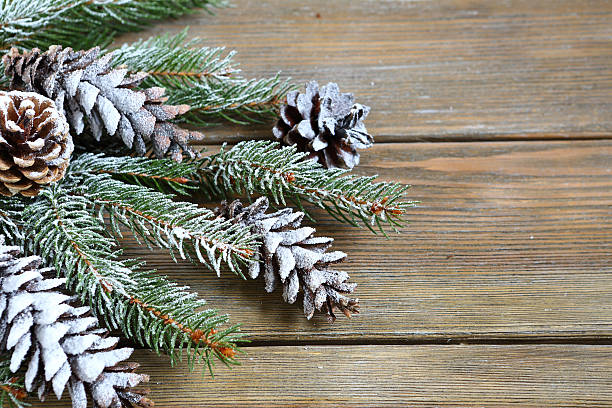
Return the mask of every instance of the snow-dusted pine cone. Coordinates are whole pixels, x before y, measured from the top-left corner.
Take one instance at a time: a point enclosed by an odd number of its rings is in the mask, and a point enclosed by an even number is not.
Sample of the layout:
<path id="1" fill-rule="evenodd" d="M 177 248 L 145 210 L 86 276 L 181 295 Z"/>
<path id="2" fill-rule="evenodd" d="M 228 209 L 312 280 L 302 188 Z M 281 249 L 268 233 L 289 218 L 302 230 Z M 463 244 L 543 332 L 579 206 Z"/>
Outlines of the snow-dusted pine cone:
<path id="1" fill-rule="evenodd" d="M 357 150 L 371 147 L 374 141 L 372 136 L 368 134 L 363 122 L 371 108 L 354 102 L 353 94 L 340 92 L 337 84 L 330 83 L 320 88 L 315 80 L 307 83 L 305 93 L 294 91 L 288 93 L 286 105 L 281 106 L 280 117 L 273 130 L 274 135 L 285 145 L 295 145 L 299 151 L 309 153 L 309 157 L 316 159 L 324 166 L 328 168 L 340 168 L 351 169 L 359 163 L 359 154 Z"/>
<path id="2" fill-rule="evenodd" d="M 296 302 L 300 286 L 303 292 L 303 306 L 305 315 L 309 320 L 316 310 L 325 310 L 331 323 L 335 320 L 334 311 L 336 307 L 348 317 L 359 312 L 358 300 L 345 295 L 353 292 L 357 284 L 345 282 L 349 279 L 348 273 L 331 269 L 331 265 L 345 260 L 346 254 L 340 251 L 326 252 L 333 242 L 333 238 L 313 237 L 315 229 L 310 227 L 300 227 L 304 214 L 287 208 L 266 215 L 269 204 L 267 198 L 261 197 L 248 207 L 244 207 L 238 199 L 230 204 L 223 202 L 217 213 L 222 217 L 244 225 L 250 226 L 253 232 L 262 236 L 262 243 L 258 262 L 251 263 L 248 274 L 254 279 L 258 277 L 262 267 L 267 292 L 272 292 L 279 282 L 283 287 L 283 299 L 290 304 Z"/>
<path id="3" fill-rule="evenodd" d="M 123 362 L 134 352 L 131 348 L 115 348 L 119 339 L 107 336 L 107 331 L 99 327 L 98 320 L 90 314 L 90 308 L 75 306 L 75 300 L 56 289 L 63 286 L 65 279 L 56 279 L 53 269 L 39 269 L 41 261 L 37 256 L 22 257 L 19 247 L 4 245 L 4 237 L 0 236 L 0 350 L 11 354 L 10 369 L 15 373 L 22 367 L 25 372 L 25 387 L 28 392 L 35 392 L 43 402 L 51 391 L 60 399 L 66 387 L 71 394 L 73 408 L 86 408 L 88 393 L 95 408 L 150 407 L 154 404 L 144 396 L 147 390 L 131 390 L 131 388 L 149 380 L 147 375 L 133 373 L 139 364 Z"/>
<path id="4" fill-rule="evenodd" d="M 36 196 L 39 192 L 41 186 L 58 180 L 63 177 L 68 166 L 73 149 L 73 143 L 69 131 L 69 127 L 64 116 L 57 108 L 52 100 L 36 93 L 14 91 L 10 92 L 0 92 L 0 195 L 11 196 L 18 193 L 25 196 Z"/>
<path id="5" fill-rule="evenodd" d="M 142 72 L 132 74 L 125 68 L 112 68 L 112 53 L 100 56 L 101 52 L 99 46 L 82 52 L 59 46 L 52 46 L 45 53 L 36 48 L 22 54 L 14 47 L 3 59 L 6 75 L 11 81 L 11 88 L 37 92 L 47 96 L 55 101 L 59 110 L 64 112 L 75 134 L 80 135 L 87 125 L 98 141 L 104 133 L 120 138 L 128 147 L 133 148 L 140 155 L 146 155 L 148 143 L 152 146 L 155 156 L 159 158 L 169 156 L 178 161 L 182 160 L 184 152 L 194 158 L 197 154 L 189 145 L 190 140 L 202 140 L 203 134 L 183 129 L 168 121 L 190 110 L 188 105 L 166 105 L 165 89 L 158 87 L 143 89 L 134 89 L 149 75 Z"/>

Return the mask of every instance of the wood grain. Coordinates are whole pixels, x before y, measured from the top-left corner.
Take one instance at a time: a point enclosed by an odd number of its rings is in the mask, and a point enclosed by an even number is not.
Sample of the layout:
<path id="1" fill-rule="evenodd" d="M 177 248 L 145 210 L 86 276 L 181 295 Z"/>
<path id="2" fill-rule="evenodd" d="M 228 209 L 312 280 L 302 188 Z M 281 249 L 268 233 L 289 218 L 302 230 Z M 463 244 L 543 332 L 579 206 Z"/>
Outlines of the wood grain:
<path id="1" fill-rule="evenodd" d="M 152 377 L 153 397 L 159 407 L 200 407 L 531 406 L 612 406 L 612 139 L 612 1 L 526 1 L 445 0 L 437 1 L 372 0 L 357 1 L 231 0 L 236 7 L 219 11 L 216 17 L 200 14 L 157 25 L 146 32 L 124 36 L 117 43 L 160 33 L 176 33 L 191 25 L 190 37 L 201 36 L 208 45 L 222 45 L 239 50 L 238 59 L 246 77 L 271 76 L 280 69 L 298 83 L 308 80 L 335 81 L 374 109 L 366 122 L 378 144 L 363 153 L 357 172 L 413 185 L 408 197 L 422 202 L 407 215 L 412 222 L 390 240 L 338 223 L 319 210 L 314 212 L 318 234 L 336 237 L 335 248 L 350 254 L 345 267 L 357 284 L 363 313 L 351 320 L 340 319 L 331 327 L 322 316 L 306 322 L 298 306 L 283 304 L 280 293 L 265 295 L 262 282 L 242 281 L 227 271 L 220 279 L 210 272 L 186 262 L 173 263 L 163 251 L 148 252 L 129 238 L 124 241 L 129 256 L 143 256 L 151 266 L 198 291 L 212 306 L 231 314 L 233 322 L 241 322 L 252 343 L 241 367 L 230 372 L 220 367 L 214 381 L 187 372 L 186 367 L 170 368 L 166 358 L 138 349 L 134 357 Z M 213 152 L 221 141 L 271 137 L 270 123 L 259 126 L 210 128 L 206 133 Z M 55 403 L 44 407 L 67 407 L 69 402 Z"/>
<path id="2" fill-rule="evenodd" d="M 366 343 L 374 342 L 454 341 L 511 338 L 611 338 L 612 331 L 612 141 L 552 142 L 426 143 L 378 145 L 362 154 L 362 164 L 357 171 L 363 174 L 380 174 L 382 180 L 393 180 L 414 185 L 407 195 L 422 202 L 407 217 L 412 223 L 388 240 L 367 231 L 339 224 L 320 212 L 316 213 L 318 234 L 336 237 L 335 248 L 349 253 L 349 260 L 344 267 L 358 285 L 357 292 L 362 304 L 362 314 L 349 321 L 343 318 L 330 326 L 322 316 L 306 322 L 298 305 L 283 304 L 280 293 L 266 294 L 260 281 L 242 281 L 227 271 L 219 280 L 215 274 L 186 262 L 175 264 L 162 252 L 152 253 L 127 240 L 128 254 L 146 257 L 150 265 L 182 283 L 190 285 L 215 307 L 230 313 L 234 322 L 241 322 L 252 340 L 269 344 L 288 344 L 337 341 Z"/>
<path id="3" fill-rule="evenodd" d="M 233 0 L 234 8 L 219 10 L 214 18 L 204 13 L 160 24 L 145 32 L 122 37 L 117 43 L 166 32 L 176 33 L 190 25 L 190 35 L 204 38 L 206 44 L 236 49 L 245 77 L 271 76 L 280 70 L 299 84 L 311 79 L 338 82 L 342 90 L 354 92 L 361 102 L 374 107 L 366 125 L 379 141 L 397 141 L 575 138 L 609 137 L 612 132 L 612 3 L 604 0 L 594 1 L 521 0 L 504 2 L 480 0 L 433 1 L 325 0 L 275 0 L 271 1 Z M 255 137 L 271 137 L 270 124 L 260 126 L 215 128 L 209 132 L 209 143 Z"/>
<path id="4" fill-rule="evenodd" d="M 199 372 L 189 374 L 185 365 L 169 370 L 166 358 L 155 357 L 150 351 L 136 351 L 135 358 L 144 362 L 142 371 L 151 374 L 152 397 L 158 407 L 354 407 L 477 406 L 495 407 L 510 406 L 539 407 L 568 406 L 577 407 L 612 406 L 612 346 L 547 345 L 503 346 L 348 346 L 262 347 L 250 348 L 242 366 L 230 371 L 219 369 L 214 380 L 203 378 Z M 70 404 L 48 402 L 33 407 L 66 407 Z"/>

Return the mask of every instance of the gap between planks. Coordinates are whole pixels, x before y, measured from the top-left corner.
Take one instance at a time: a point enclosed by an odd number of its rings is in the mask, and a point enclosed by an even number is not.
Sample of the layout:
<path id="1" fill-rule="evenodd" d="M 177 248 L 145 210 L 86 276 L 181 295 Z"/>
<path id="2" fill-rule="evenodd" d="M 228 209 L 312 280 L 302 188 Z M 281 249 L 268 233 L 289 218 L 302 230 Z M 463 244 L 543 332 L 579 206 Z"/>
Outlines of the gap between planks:
<path id="1" fill-rule="evenodd" d="M 310 338 L 303 340 L 260 340 L 250 341 L 246 338 L 247 342 L 241 343 L 239 347 L 245 350 L 264 347 L 292 347 L 315 346 L 437 346 L 455 345 L 468 346 L 488 346 L 521 345 L 612 345 L 612 336 L 604 336 L 598 337 L 577 335 L 573 337 L 566 336 L 561 338 L 552 336 L 522 336 L 511 333 L 506 336 L 501 336 L 481 337 L 477 338 L 456 336 L 452 337 L 436 336 L 423 336 L 422 338 L 415 336 L 403 339 L 383 337 L 373 337 L 369 336 L 363 340 L 351 338 L 343 339 L 324 339 Z M 119 347 L 131 347 L 138 350 L 151 350 L 126 340 L 120 340 Z M 114 336 L 122 336 L 121 332 L 112 332 Z"/>

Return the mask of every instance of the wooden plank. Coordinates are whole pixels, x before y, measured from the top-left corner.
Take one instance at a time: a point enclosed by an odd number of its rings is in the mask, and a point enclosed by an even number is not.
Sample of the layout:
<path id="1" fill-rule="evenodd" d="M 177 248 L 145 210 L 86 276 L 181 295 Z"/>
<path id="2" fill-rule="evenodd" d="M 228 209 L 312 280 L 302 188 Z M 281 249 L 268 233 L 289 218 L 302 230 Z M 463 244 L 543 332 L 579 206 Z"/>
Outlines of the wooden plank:
<path id="1" fill-rule="evenodd" d="M 370 232 L 337 223 L 321 212 L 316 213 L 318 234 L 336 237 L 335 248 L 349 253 L 349 261 L 343 267 L 359 285 L 356 291 L 362 302 L 362 314 L 349 321 L 341 318 L 331 327 L 322 316 L 306 322 L 298 305 L 283 304 L 280 293 L 265 294 L 262 281 L 242 281 L 228 272 L 219 279 L 215 274 L 186 262 L 174 264 L 167 255 L 158 251 L 152 253 L 127 240 L 128 256 L 144 256 L 151 266 L 194 288 L 215 307 L 230 313 L 234 322 L 240 322 L 253 341 L 277 343 L 349 341 L 363 343 L 375 341 L 398 342 L 540 337 L 587 338 L 612 337 L 612 141 L 524 142 L 379 144 L 362 154 L 362 165 L 355 170 L 363 174 L 380 174 L 382 179 L 414 184 L 408 196 L 421 201 L 420 207 L 410 210 L 407 218 L 412 221 L 400 235 L 387 240 Z"/>
<path id="2" fill-rule="evenodd" d="M 152 397 L 159 407 L 303 407 L 428 406 L 570 406 L 575 407 L 612 406 L 612 346 L 547 345 L 491 346 L 352 346 L 264 347 L 249 348 L 243 366 L 230 371 L 219 369 L 214 380 L 203 378 L 199 372 L 188 374 L 185 364 L 173 369 L 168 366 L 166 358 L 153 357 L 151 351 L 137 351 L 134 358 L 143 363 L 142 371 L 151 374 Z M 66 407 L 70 404 L 48 402 L 34 407 Z"/>
<path id="3" fill-rule="evenodd" d="M 238 58 L 247 77 L 271 76 L 280 70 L 299 84 L 311 79 L 338 82 L 343 90 L 354 92 L 362 103 L 374 107 L 366 124 L 379 141 L 560 138 L 607 137 L 612 133 L 612 23 L 612 3 L 604 0 L 593 1 L 521 0 L 498 2 L 482 0 L 404 1 L 397 0 L 381 1 L 276 0 L 272 1 L 233 0 L 234 8 L 220 10 L 216 16 L 201 14 L 157 25 L 148 31 L 122 37 L 119 42 L 166 32 L 176 33 L 190 25 L 190 35 L 204 38 L 209 45 L 222 45 L 239 51 Z M 271 137 L 270 124 L 252 127 L 231 127 L 209 131 L 209 143 L 255 137 Z"/>

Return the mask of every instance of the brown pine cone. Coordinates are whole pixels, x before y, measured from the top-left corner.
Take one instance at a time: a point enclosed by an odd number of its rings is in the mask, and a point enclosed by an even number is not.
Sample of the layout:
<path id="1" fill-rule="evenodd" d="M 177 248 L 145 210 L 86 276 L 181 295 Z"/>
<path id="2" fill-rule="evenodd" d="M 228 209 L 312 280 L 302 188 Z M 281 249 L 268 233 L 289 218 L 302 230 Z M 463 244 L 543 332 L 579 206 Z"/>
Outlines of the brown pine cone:
<path id="1" fill-rule="evenodd" d="M 250 263 L 249 276 L 254 279 L 258 277 L 262 268 L 267 292 L 272 292 L 280 282 L 283 288 L 283 297 L 286 302 L 292 304 L 297 300 L 298 293 L 301 287 L 303 294 L 303 307 L 305 316 L 310 319 L 316 310 L 326 310 L 330 323 L 336 319 L 334 311 L 338 309 L 349 318 L 352 313 L 359 313 L 359 300 L 346 296 L 354 291 L 356 283 L 346 283 L 349 278 L 348 273 L 330 269 L 332 264 L 343 262 L 347 255 L 340 251 L 326 252 L 331 246 L 333 239 L 325 237 L 314 237 L 315 228 L 300 226 L 305 213 L 294 212 L 289 207 L 273 213 L 266 214 L 269 204 L 267 198 L 261 197 L 248 207 L 244 207 L 238 199 L 230 204 L 223 202 L 217 212 L 221 217 L 243 225 L 250 226 L 253 233 L 263 236 L 259 256 L 259 262 Z"/>
<path id="2" fill-rule="evenodd" d="M 134 89 L 149 75 L 143 72 L 129 74 L 126 68 L 112 68 L 112 53 L 100 56 L 99 46 L 85 51 L 77 51 L 59 46 L 52 46 L 45 53 L 36 48 L 22 54 L 14 47 L 3 59 L 6 75 L 11 81 L 11 88 L 38 92 L 54 100 L 59 110 L 65 113 L 74 133 L 79 136 L 88 125 L 97 141 L 105 134 L 119 138 L 139 155 L 146 155 L 148 144 L 152 147 L 154 155 L 159 158 L 169 156 L 181 162 L 184 152 L 193 158 L 198 155 L 189 145 L 189 141 L 203 139 L 202 133 L 182 129 L 169 121 L 189 110 L 189 105 L 166 105 L 165 88 Z"/>
<path id="3" fill-rule="evenodd" d="M 280 117 L 273 130 L 274 135 L 285 145 L 295 145 L 300 152 L 309 153 L 309 158 L 315 159 L 327 168 L 338 168 L 351 169 L 359 163 L 359 154 L 357 150 L 371 147 L 374 141 L 372 136 L 368 134 L 363 122 L 371 108 L 354 102 L 353 94 L 340 92 L 337 84 L 330 83 L 319 90 L 318 82 L 312 81 L 307 84 L 305 93 L 294 91 L 287 93 L 287 105 L 281 106 Z"/>
<path id="4" fill-rule="evenodd" d="M 56 107 L 55 103 L 50 99 L 38 94 L 15 91 L 9 92 L 0 92 L 0 195 L 11 196 L 18 193 L 24 196 L 32 197 L 38 194 L 41 186 L 60 180 L 64 176 L 74 147 L 69 131 L 69 127 L 64 116 Z"/>

